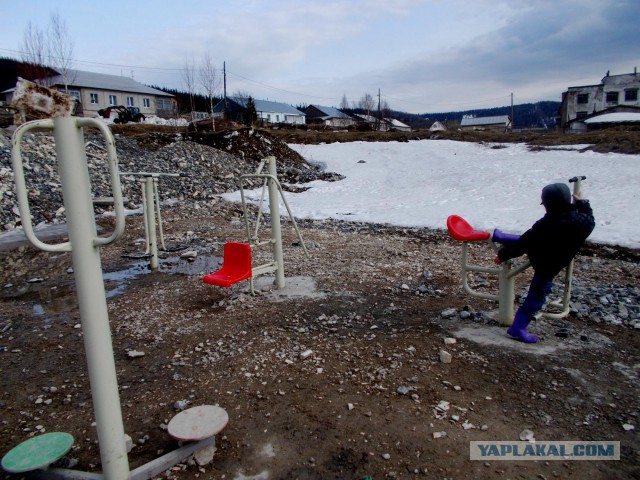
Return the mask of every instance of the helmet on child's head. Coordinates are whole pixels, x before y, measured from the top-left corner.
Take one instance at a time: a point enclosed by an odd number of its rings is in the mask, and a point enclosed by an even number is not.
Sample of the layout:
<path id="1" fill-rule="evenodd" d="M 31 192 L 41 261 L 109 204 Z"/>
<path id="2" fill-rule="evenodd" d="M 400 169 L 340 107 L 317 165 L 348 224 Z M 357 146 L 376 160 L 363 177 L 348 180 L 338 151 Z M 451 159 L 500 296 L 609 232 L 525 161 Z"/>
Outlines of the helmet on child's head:
<path id="1" fill-rule="evenodd" d="M 571 194 L 568 186 L 563 183 L 554 183 L 544 187 L 541 194 L 542 204 L 546 207 L 547 211 L 558 211 L 567 209 L 571 204 Z"/>

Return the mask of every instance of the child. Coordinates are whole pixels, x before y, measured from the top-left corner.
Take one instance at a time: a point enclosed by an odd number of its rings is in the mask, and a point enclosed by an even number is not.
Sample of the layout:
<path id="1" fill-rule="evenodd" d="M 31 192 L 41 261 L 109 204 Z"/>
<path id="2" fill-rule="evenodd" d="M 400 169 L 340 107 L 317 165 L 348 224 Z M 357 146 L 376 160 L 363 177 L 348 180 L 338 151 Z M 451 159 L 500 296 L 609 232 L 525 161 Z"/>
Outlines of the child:
<path id="1" fill-rule="evenodd" d="M 542 201 L 547 213 L 521 236 L 519 240 L 500 249 L 495 259 L 497 264 L 526 253 L 534 270 L 534 275 L 530 285 L 527 297 L 516 313 L 513 324 L 507 329 L 507 334 L 525 343 L 534 343 L 539 340 L 536 336 L 527 332 L 527 326 L 544 304 L 547 296 L 552 289 L 554 277 L 569 264 L 595 227 L 595 222 L 589 201 L 583 199 L 581 194 L 573 195 L 575 203 L 571 203 L 572 196 L 567 185 L 561 182 L 544 186 L 541 196 Z"/>

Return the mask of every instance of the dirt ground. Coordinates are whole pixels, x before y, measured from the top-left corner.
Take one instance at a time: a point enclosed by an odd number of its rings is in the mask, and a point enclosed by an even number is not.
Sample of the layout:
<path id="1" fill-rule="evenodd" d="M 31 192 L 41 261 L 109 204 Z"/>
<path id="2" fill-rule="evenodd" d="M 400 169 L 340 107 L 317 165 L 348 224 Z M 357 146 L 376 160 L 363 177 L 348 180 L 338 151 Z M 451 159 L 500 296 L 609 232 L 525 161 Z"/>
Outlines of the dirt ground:
<path id="1" fill-rule="evenodd" d="M 306 221 L 298 224 L 310 255 L 306 257 L 289 222 L 283 220 L 286 288 L 275 291 L 267 277 L 257 277 L 257 296 L 250 295 L 246 281 L 225 289 L 203 284 L 201 276 L 218 268 L 224 242 L 246 240 L 240 208 L 220 201 L 198 211 L 179 205 L 162 210 L 167 249 L 180 246 L 185 250 L 163 253 L 159 270 L 151 273 L 146 259 L 130 258 L 144 251 L 143 217 L 129 216 L 124 237 L 101 252 L 125 429 L 135 445 L 128 457 L 132 469 L 178 447 L 166 432 L 166 425 L 177 412 L 176 402 L 185 401 L 187 406 L 218 405 L 229 413 L 229 425 L 217 437 L 217 451 L 211 465 L 183 462 L 157 478 L 193 479 L 338 479 L 393 478 L 640 479 L 638 331 L 570 316 L 562 320 L 539 319 L 532 329 L 543 338 L 538 345 L 526 345 L 507 338 L 502 327 L 482 316 L 443 318 L 444 309 L 492 312 L 497 305 L 464 294 L 459 281 L 460 245 L 443 232 L 327 221 Z M 94 418 L 70 254 L 47 254 L 27 245 L 1 252 L 0 370 L 0 453 L 37 433 L 59 431 L 70 432 L 76 440 L 69 457 L 78 460 L 75 470 L 101 471 Z M 620 440 L 621 461 L 470 461 L 470 440 L 517 441 L 525 428 L 533 432 L 536 440 Z M 639 284 L 640 272 L 636 252 L 591 246 L 576 259 L 575 282 L 581 284 Z M 474 260 L 491 265 L 492 253 L 486 246 L 473 249 Z M 270 260 L 269 248 L 257 249 L 254 265 Z M 571 327 L 569 338 L 556 337 L 559 327 Z M 192 262 L 179 257 L 188 250 L 199 254 Z M 440 362 L 441 349 L 453 355 L 451 363 Z M 528 274 L 519 276 L 518 292 L 527 285 Z M 434 409 L 441 401 L 449 402 L 449 410 Z M 144 352 L 144 356 L 130 358 L 129 351 Z M 623 424 L 636 425 L 636 431 L 625 431 Z M 108 232 L 110 220 L 99 221 Z M 455 344 L 445 344 L 445 338 L 456 338 Z"/>

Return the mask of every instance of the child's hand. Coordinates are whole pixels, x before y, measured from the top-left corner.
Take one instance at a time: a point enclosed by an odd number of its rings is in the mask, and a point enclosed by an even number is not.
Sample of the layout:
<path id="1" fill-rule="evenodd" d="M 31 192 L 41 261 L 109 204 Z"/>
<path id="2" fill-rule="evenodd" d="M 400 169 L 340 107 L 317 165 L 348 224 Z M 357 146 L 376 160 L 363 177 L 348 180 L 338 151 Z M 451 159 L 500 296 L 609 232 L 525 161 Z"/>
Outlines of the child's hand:
<path id="1" fill-rule="evenodd" d="M 582 192 L 579 192 L 572 195 L 575 201 L 582 200 L 584 196 Z"/>

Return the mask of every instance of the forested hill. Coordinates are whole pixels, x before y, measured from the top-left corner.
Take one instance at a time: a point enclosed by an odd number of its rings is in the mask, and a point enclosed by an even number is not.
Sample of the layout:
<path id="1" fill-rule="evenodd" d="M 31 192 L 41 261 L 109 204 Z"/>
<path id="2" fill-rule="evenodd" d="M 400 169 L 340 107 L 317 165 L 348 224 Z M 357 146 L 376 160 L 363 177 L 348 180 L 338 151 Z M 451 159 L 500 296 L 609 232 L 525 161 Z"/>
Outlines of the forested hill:
<path id="1" fill-rule="evenodd" d="M 483 117 L 505 115 L 511 116 L 512 111 L 511 106 L 505 106 L 486 109 L 479 109 L 455 112 L 433 113 L 426 113 L 418 115 L 401 112 L 393 112 L 393 117 L 415 128 L 427 128 L 436 121 L 439 121 L 451 128 L 457 127 L 464 116 L 467 115 L 477 117 Z M 556 116 L 561 102 L 551 101 L 542 101 L 542 102 L 513 105 L 514 129 L 533 128 L 543 128 L 554 129 L 556 124 Z"/>

